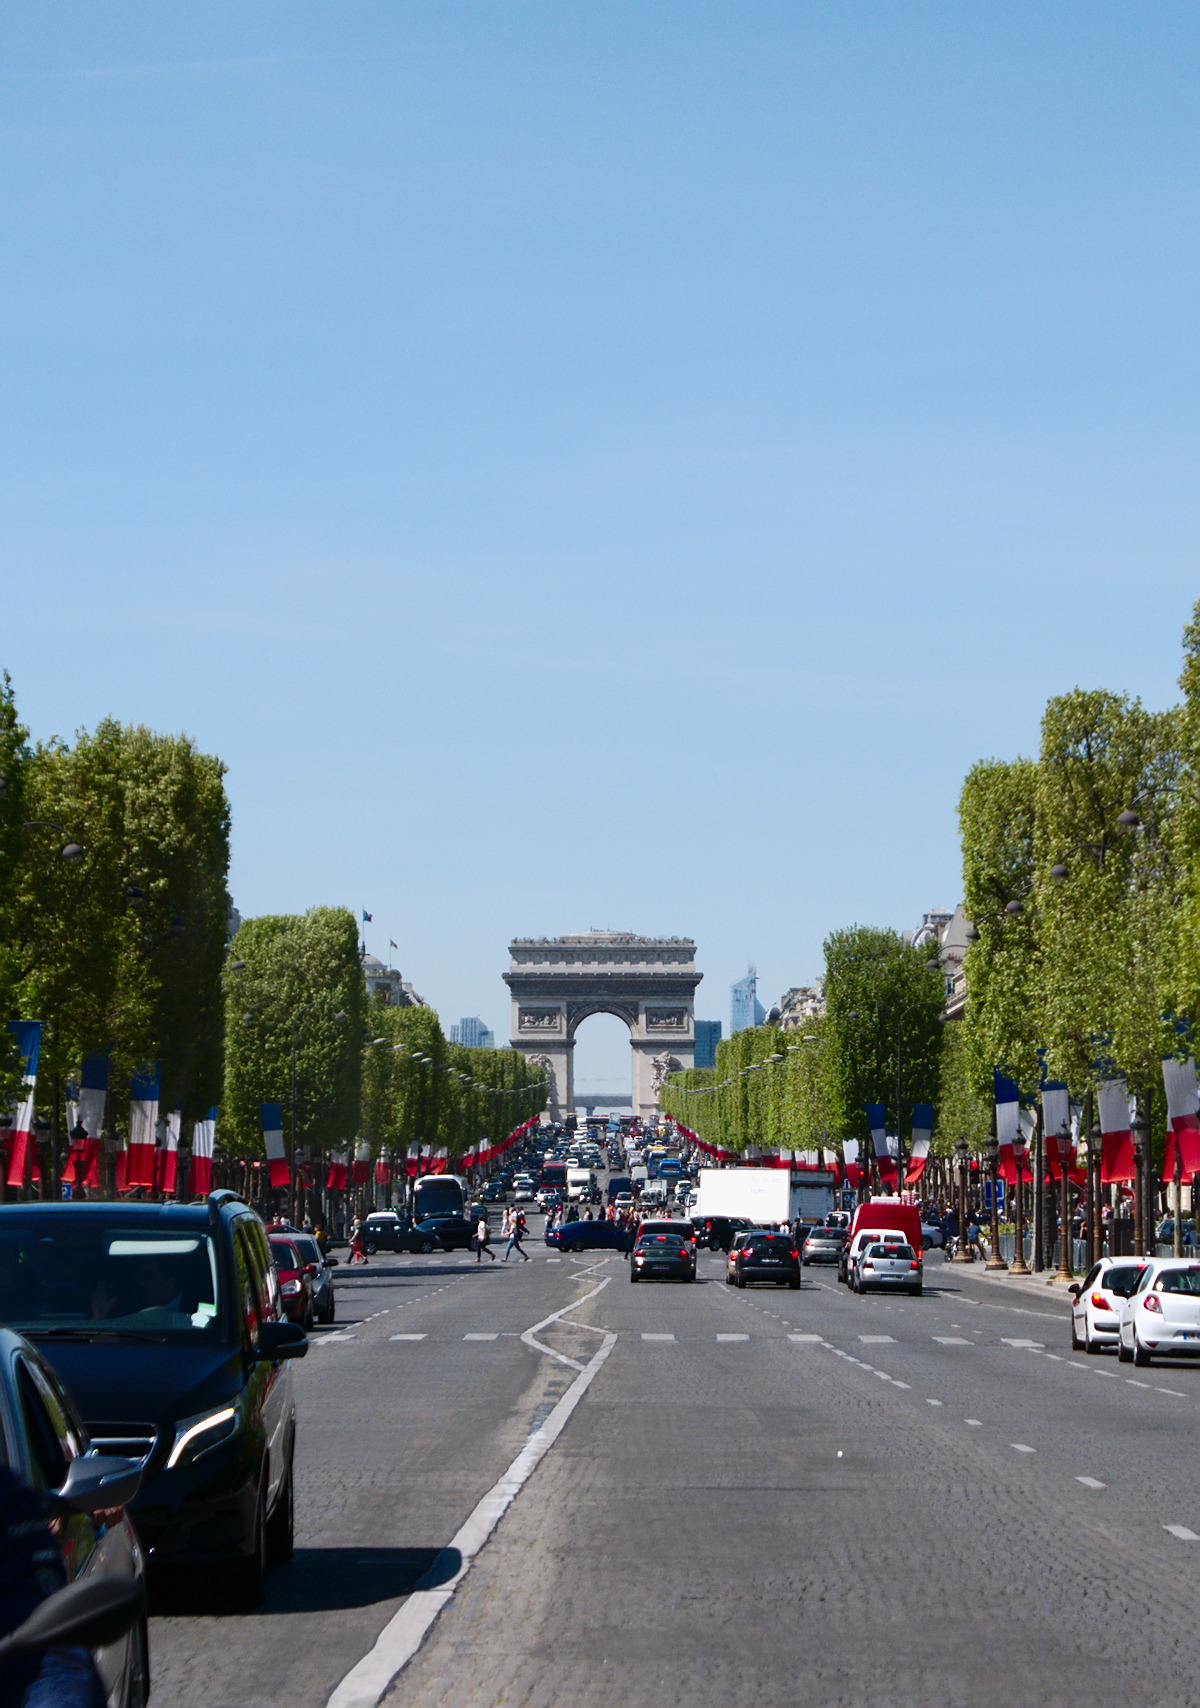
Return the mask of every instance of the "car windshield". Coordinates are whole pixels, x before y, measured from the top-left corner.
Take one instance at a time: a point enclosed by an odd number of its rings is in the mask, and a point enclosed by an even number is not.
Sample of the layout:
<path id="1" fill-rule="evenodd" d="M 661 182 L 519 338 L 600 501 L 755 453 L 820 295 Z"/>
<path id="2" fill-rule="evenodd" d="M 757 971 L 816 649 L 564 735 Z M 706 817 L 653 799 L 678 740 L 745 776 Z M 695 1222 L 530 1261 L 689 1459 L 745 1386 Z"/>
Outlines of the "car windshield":
<path id="1" fill-rule="evenodd" d="M 30 1335 L 101 1335 L 109 1332 L 153 1338 L 218 1337 L 220 1297 L 215 1249 L 203 1228 L 157 1226 L 121 1217 L 117 1206 L 113 1217 L 58 1215 L 0 1216 L 0 1323 Z"/>
<path id="2" fill-rule="evenodd" d="M 790 1238 L 783 1236 L 758 1236 L 746 1242 L 746 1248 L 756 1254 L 778 1254 L 782 1252 L 791 1250 L 791 1243 Z"/>
<path id="3" fill-rule="evenodd" d="M 1200 1295 L 1200 1267 L 1184 1269 L 1169 1270 L 1162 1273 L 1156 1284 L 1157 1289 L 1167 1293 Z"/>
<path id="4" fill-rule="evenodd" d="M 1105 1289 L 1121 1297 L 1130 1297 L 1135 1289 L 1142 1270 L 1142 1265 L 1114 1267 L 1101 1277 L 1099 1285 Z"/>
<path id="5" fill-rule="evenodd" d="M 270 1244 L 273 1264 L 277 1270 L 295 1271 L 303 1267 L 303 1262 L 296 1247 L 291 1242 L 272 1238 Z"/>
<path id="6" fill-rule="evenodd" d="M 870 1247 L 868 1255 L 874 1258 L 905 1260 L 911 1260 L 913 1254 L 910 1246 L 904 1245 L 883 1244 L 881 1243 Z"/>
<path id="7" fill-rule="evenodd" d="M 664 1234 L 653 1234 L 655 1235 L 644 1236 L 638 1241 L 639 1247 L 661 1249 L 680 1249 L 684 1243 L 679 1236 Z"/>

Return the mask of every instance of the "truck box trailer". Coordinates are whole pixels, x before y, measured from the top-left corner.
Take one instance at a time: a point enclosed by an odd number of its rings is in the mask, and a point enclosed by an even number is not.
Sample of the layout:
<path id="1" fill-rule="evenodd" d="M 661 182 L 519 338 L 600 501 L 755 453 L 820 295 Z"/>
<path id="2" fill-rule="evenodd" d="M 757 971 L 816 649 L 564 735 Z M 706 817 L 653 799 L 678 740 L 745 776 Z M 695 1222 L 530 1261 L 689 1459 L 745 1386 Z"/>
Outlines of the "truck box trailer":
<path id="1" fill-rule="evenodd" d="M 821 1219 L 836 1207 L 833 1175 L 826 1171 L 806 1171 L 796 1174 L 786 1168 L 735 1168 L 701 1169 L 699 1173 L 699 1196 L 689 1209 L 691 1217 L 718 1216 L 744 1217 L 756 1223 L 794 1222 L 797 1218 Z"/>

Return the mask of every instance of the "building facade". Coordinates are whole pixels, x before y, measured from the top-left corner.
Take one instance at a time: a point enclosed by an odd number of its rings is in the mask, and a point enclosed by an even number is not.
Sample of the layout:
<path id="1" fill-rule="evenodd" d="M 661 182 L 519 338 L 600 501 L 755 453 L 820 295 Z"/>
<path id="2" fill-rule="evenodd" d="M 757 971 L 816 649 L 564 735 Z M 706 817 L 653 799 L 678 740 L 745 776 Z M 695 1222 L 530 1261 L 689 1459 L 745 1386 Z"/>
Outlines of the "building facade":
<path id="1" fill-rule="evenodd" d="M 752 966 L 745 977 L 732 985 L 730 994 L 731 1010 L 730 1035 L 734 1035 L 741 1030 L 762 1025 L 766 1018 L 766 1012 L 757 996 L 757 972 Z"/>
<path id="2" fill-rule="evenodd" d="M 702 1069 L 715 1069 L 716 1057 L 716 1047 L 722 1036 L 722 1023 L 718 1021 L 696 1019 L 694 1023 L 694 1067 Z"/>
<path id="3" fill-rule="evenodd" d="M 494 1034 L 479 1017 L 464 1017 L 450 1027 L 450 1042 L 467 1047 L 494 1048 Z"/>
<path id="4" fill-rule="evenodd" d="M 426 1006 L 424 1000 L 415 990 L 411 983 L 405 981 L 398 969 L 387 967 L 376 957 L 369 954 L 362 954 L 362 967 L 367 987 L 368 1001 L 375 1000 L 377 991 L 383 1004 L 397 1007 Z"/>

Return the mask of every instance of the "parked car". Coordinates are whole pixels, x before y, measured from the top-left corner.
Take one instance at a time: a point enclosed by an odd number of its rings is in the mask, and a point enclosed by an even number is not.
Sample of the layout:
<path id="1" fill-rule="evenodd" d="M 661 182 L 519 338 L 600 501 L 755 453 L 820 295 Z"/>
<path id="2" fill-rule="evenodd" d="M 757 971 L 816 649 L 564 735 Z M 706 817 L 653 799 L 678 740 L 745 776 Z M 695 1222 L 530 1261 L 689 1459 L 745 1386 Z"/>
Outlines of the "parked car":
<path id="1" fill-rule="evenodd" d="M 1118 1358 L 1145 1368 L 1155 1356 L 1200 1356 L 1200 1262 L 1171 1259 L 1145 1259 L 1135 1287 L 1122 1306 L 1118 1342 Z"/>
<path id="2" fill-rule="evenodd" d="M 1108 1257 L 1096 1263 L 1081 1282 L 1071 1284 L 1067 1291 L 1072 1295 L 1071 1318 L 1071 1349 L 1096 1354 L 1106 1347 L 1116 1350 L 1118 1340 L 1121 1315 L 1125 1302 L 1135 1289 L 1143 1267 L 1143 1260 Z"/>
<path id="3" fill-rule="evenodd" d="M 771 1282 L 797 1289 L 801 1286 L 800 1255 L 790 1233 L 752 1230 L 737 1237 L 727 1257 L 726 1281 L 742 1289 L 750 1282 Z"/>
<path id="4" fill-rule="evenodd" d="M 299 1324 L 306 1329 L 312 1327 L 314 1322 L 312 1266 L 306 1263 L 294 1241 L 287 1235 L 272 1233 L 269 1240 L 272 1261 L 277 1273 L 283 1308 L 288 1320 Z"/>
<path id="5" fill-rule="evenodd" d="M 123 1507 L 135 1496 L 142 1476 L 137 1459 L 89 1456 L 90 1441 L 75 1404 L 55 1370 L 29 1341 L 10 1330 L 0 1330 L 0 1430 L 4 1462 L 45 1501 L 68 1581 L 90 1583 L 108 1579 L 134 1579 L 144 1583 L 145 1563 L 135 1530 Z M 144 1610 L 130 1630 L 93 1653 L 110 1708 L 144 1708 L 149 1690 L 149 1652 Z"/>
<path id="6" fill-rule="evenodd" d="M 722 1216 L 703 1216 L 693 1219 L 698 1241 L 712 1251 L 720 1250 L 728 1252 L 737 1233 L 750 1230 L 752 1225 L 747 1218 Z"/>
<path id="7" fill-rule="evenodd" d="M 801 1249 L 801 1266 L 812 1264 L 838 1264 L 846 1241 L 845 1230 L 837 1228 L 822 1227 L 812 1229 L 808 1234 Z"/>
<path id="8" fill-rule="evenodd" d="M 857 1259 L 851 1281 L 852 1289 L 862 1295 L 873 1290 L 890 1291 L 904 1291 L 918 1297 L 922 1291 L 922 1263 L 919 1256 L 910 1245 L 877 1241 L 866 1246 Z"/>
<path id="9" fill-rule="evenodd" d="M 695 1280 L 696 1260 L 692 1243 L 678 1234 L 662 1232 L 641 1233 L 631 1251 L 630 1268 L 630 1282 L 651 1278 L 676 1278 L 691 1282 Z"/>
<path id="10" fill-rule="evenodd" d="M 254 1211 L 235 1193 L 221 1190 L 202 1203 L 21 1203 L 0 1205 L 0 1322 L 32 1339 L 73 1395 L 95 1452 L 138 1460 L 143 1484 L 128 1508 L 152 1574 L 186 1572 L 238 1606 L 258 1605 L 264 1594 L 268 1561 L 283 1563 L 292 1555 L 296 1418 L 289 1361 L 309 1348 L 303 1329 L 286 1321 L 264 1226 Z"/>
<path id="11" fill-rule="evenodd" d="M 578 1252 L 587 1249 L 610 1249 L 625 1252 L 630 1246 L 630 1229 L 611 1222 L 597 1220 L 569 1222 L 547 1232 L 544 1237 L 547 1245 L 569 1252 Z"/>

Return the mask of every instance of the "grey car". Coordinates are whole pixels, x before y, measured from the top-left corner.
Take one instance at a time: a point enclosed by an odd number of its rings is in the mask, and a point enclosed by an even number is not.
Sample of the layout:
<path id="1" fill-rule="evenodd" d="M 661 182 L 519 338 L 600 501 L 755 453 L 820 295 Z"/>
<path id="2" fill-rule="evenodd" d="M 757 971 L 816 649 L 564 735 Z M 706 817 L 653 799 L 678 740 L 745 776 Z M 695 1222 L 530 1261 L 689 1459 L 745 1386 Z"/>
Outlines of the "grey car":
<path id="1" fill-rule="evenodd" d="M 861 1295 L 873 1290 L 886 1291 L 903 1291 L 919 1297 L 922 1291 L 922 1262 L 909 1245 L 875 1243 L 865 1247 L 855 1264 L 851 1285 Z"/>
<path id="2" fill-rule="evenodd" d="M 847 1237 L 844 1230 L 829 1228 L 815 1228 L 809 1231 L 801 1250 L 801 1260 L 803 1265 L 826 1263 L 835 1265 L 839 1263 Z"/>

